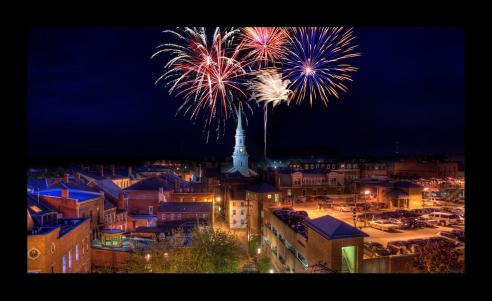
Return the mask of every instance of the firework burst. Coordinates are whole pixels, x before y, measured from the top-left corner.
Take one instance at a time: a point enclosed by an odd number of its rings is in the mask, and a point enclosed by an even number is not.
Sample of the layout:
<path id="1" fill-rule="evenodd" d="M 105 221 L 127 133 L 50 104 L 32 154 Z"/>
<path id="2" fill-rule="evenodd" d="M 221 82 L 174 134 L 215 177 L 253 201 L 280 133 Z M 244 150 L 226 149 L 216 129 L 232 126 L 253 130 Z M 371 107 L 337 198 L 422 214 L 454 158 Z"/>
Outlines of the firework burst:
<path id="1" fill-rule="evenodd" d="M 162 80 L 166 81 L 165 86 L 169 87 L 169 94 L 175 93 L 183 99 L 183 103 L 176 113 L 183 111 L 185 116 L 189 114 L 191 119 L 195 121 L 202 111 L 205 116 L 205 128 L 207 132 L 207 142 L 212 126 L 217 132 L 217 139 L 222 128 L 230 115 L 234 115 L 236 111 L 235 99 L 239 101 L 247 97 L 244 91 L 243 77 L 247 75 L 246 66 L 238 57 L 239 49 L 234 40 L 235 36 L 239 33 L 239 29 L 224 29 L 216 28 L 211 39 L 204 27 L 198 28 L 190 28 L 186 27 L 163 31 L 172 35 L 177 38 L 178 42 L 159 45 L 157 50 L 151 58 L 162 53 L 167 53 L 171 55 L 164 67 L 166 71 L 157 79 L 156 83 Z"/>
<path id="2" fill-rule="evenodd" d="M 252 59 L 258 62 L 262 66 L 266 66 L 269 62 L 274 63 L 279 61 L 285 53 L 285 44 L 286 44 L 288 35 L 285 29 L 278 27 L 245 27 L 242 35 L 241 48 L 247 52 L 246 59 Z"/>
<path id="3" fill-rule="evenodd" d="M 350 73 L 359 70 L 345 61 L 350 59 L 361 55 L 353 50 L 358 46 L 352 44 L 354 38 L 352 28 L 346 30 L 340 27 L 299 27 L 290 30 L 287 46 L 287 53 L 283 62 L 282 69 L 287 77 L 292 82 L 290 87 L 294 92 L 293 98 L 299 105 L 308 95 L 311 106 L 314 98 L 320 98 L 326 106 L 330 95 L 339 98 L 339 91 L 346 92 L 348 89 L 344 82 L 352 80 Z"/>
<path id="4" fill-rule="evenodd" d="M 289 102 L 292 91 L 287 88 L 291 81 L 287 80 L 283 80 L 281 76 L 277 71 L 278 70 L 271 68 L 273 69 L 267 69 L 261 70 L 256 73 L 256 78 L 251 81 L 248 87 L 252 92 L 251 97 L 252 100 L 256 100 L 258 104 L 262 101 L 264 109 L 264 155 L 266 159 L 267 132 L 268 104 L 272 104 L 272 108 L 284 101 L 288 103 Z"/>

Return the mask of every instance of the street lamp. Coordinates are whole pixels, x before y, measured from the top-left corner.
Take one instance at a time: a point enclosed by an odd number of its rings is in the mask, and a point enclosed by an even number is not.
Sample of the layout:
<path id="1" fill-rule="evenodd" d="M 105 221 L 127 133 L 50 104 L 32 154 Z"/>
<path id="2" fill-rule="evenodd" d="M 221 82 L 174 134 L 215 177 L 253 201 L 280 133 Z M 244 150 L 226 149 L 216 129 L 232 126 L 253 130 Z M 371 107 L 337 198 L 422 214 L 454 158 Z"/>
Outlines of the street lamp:
<path id="1" fill-rule="evenodd" d="M 146 254 L 145 256 L 145 260 L 148 262 L 150 260 L 151 256 L 150 254 Z"/>
<path id="2" fill-rule="evenodd" d="M 261 248 L 259 248 L 261 247 L 257 248 L 257 254 L 261 254 Z"/>
<path id="3" fill-rule="evenodd" d="M 275 272 L 273 271 L 275 270 L 271 269 L 270 268 L 269 273 L 273 274 Z"/>

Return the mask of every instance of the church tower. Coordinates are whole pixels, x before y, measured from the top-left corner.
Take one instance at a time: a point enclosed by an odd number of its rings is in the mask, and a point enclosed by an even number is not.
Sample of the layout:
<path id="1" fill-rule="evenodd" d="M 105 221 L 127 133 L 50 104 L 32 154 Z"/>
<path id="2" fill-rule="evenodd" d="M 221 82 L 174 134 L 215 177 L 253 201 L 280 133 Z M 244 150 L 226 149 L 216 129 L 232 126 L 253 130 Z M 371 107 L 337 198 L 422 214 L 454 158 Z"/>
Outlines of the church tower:
<path id="1" fill-rule="evenodd" d="M 242 125 L 242 107 L 240 103 L 237 115 L 238 115 L 238 121 L 235 136 L 235 142 L 234 151 L 232 155 L 233 161 L 233 170 L 240 172 L 242 175 L 247 176 L 249 175 L 248 160 L 248 154 L 246 150 L 245 142 L 245 138 L 244 131 Z"/>

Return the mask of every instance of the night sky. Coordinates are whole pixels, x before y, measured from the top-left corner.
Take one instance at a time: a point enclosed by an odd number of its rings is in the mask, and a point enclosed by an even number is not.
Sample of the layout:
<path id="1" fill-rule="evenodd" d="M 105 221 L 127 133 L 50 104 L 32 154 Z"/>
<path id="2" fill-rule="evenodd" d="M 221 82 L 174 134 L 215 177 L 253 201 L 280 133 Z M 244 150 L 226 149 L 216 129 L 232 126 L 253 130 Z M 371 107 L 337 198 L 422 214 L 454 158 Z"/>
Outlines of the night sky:
<path id="1" fill-rule="evenodd" d="M 68 28 L 34 28 L 29 31 L 28 44 L 28 152 L 30 156 L 124 156 L 129 157 L 162 156 L 227 156 L 232 154 L 234 127 L 232 120 L 225 135 L 217 140 L 213 136 L 207 144 L 201 123 L 195 125 L 186 118 L 175 113 L 182 100 L 169 95 L 163 84 L 153 85 L 162 72 L 163 58 L 149 60 L 157 45 L 166 41 L 161 28 L 81 28 Z M 352 62 L 361 69 L 353 75 L 354 82 L 348 84 L 349 92 L 341 94 L 341 100 L 332 100 L 325 108 L 319 100 L 310 109 L 309 104 L 276 107 L 269 115 L 268 152 L 273 155 L 303 154 L 376 155 L 390 155 L 394 153 L 396 140 L 401 154 L 439 153 L 462 154 L 464 147 L 464 30 L 460 28 L 372 28 L 355 28 L 356 42 L 363 55 Z M 256 108 L 254 117 L 249 116 L 246 137 L 248 152 L 255 157 L 261 156 L 263 150 L 262 109 Z"/>

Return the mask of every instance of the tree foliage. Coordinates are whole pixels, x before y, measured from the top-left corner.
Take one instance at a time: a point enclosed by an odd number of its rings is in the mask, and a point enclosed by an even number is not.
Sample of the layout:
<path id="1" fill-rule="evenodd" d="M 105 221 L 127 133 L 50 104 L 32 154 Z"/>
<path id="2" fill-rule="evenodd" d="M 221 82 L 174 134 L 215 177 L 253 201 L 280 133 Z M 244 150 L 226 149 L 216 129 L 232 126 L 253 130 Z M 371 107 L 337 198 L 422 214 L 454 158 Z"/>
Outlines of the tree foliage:
<path id="1" fill-rule="evenodd" d="M 239 271 L 239 262 L 241 258 L 241 250 L 239 242 L 236 237 L 223 231 L 206 228 L 199 229 L 195 228 L 191 233 L 187 233 L 182 230 L 174 231 L 172 235 L 163 240 L 156 242 L 149 250 L 136 249 L 130 257 L 128 264 L 126 266 L 125 271 L 131 273 L 231 273 Z M 190 237 L 188 245 L 185 243 Z"/>
<path id="2" fill-rule="evenodd" d="M 449 247 L 449 245 L 444 241 L 431 241 L 429 240 L 423 247 L 416 250 L 415 265 L 420 272 L 429 273 L 464 273 L 464 262 L 460 256 L 459 252 Z"/>

